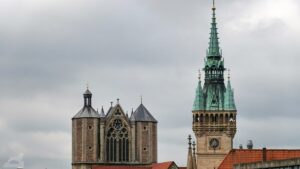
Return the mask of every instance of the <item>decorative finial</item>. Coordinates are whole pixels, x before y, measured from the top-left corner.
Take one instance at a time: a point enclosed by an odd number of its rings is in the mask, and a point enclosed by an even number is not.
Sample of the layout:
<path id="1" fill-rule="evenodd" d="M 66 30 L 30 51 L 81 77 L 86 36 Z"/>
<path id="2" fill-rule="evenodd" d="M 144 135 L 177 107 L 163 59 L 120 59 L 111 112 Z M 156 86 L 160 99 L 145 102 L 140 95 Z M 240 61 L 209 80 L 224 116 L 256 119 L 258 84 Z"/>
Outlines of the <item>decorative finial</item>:
<path id="1" fill-rule="evenodd" d="M 228 69 L 228 80 L 230 80 L 230 69 Z"/>
<path id="2" fill-rule="evenodd" d="M 196 147 L 195 149 L 196 144 L 194 140 L 192 145 L 193 147 L 193 153 L 195 156 L 195 151 Z"/>
<path id="3" fill-rule="evenodd" d="M 201 80 L 201 70 L 199 68 L 198 73 L 198 78 L 200 82 Z"/>
<path id="4" fill-rule="evenodd" d="M 113 102 L 111 100 L 110 104 L 111 102 L 111 107 L 113 107 Z"/>
<path id="5" fill-rule="evenodd" d="M 89 90 L 89 83 L 87 81 L 86 86 L 87 90 Z"/>
<path id="6" fill-rule="evenodd" d="M 141 103 L 142 105 L 143 101 L 143 97 L 144 96 L 140 95 Z"/>
<path id="7" fill-rule="evenodd" d="M 133 107 L 132 110 L 131 114 L 133 114 L 134 110 L 133 112 Z"/>
<path id="8" fill-rule="evenodd" d="M 192 139 L 190 134 L 188 137 L 189 150 L 190 148 L 191 150 L 191 139 Z"/>
<path id="9" fill-rule="evenodd" d="M 120 99 L 118 97 L 117 100 L 117 104 L 119 104 Z"/>
<path id="10" fill-rule="evenodd" d="M 215 4 L 215 0 L 213 0 L 213 5 L 212 9 L 215 10 L 216 9 Z"/>

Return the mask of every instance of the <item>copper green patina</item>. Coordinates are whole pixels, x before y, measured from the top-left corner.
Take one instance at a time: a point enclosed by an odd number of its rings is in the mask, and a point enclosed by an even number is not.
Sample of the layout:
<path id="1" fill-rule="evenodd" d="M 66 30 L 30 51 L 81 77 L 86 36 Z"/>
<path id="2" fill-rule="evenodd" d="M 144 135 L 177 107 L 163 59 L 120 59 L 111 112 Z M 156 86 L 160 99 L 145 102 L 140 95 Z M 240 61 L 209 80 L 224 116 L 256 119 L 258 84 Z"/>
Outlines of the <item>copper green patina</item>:
<path id="1" fill-rule="evenodd" d="M 224 59 L 222 58 L 222 54 L 219 45 L 215 10 L 216 9 L 214 4 L 212 10 L 213 11 L 212 18 L 209 47 L 208 48 L 205 60 L 205 65 L 204 69 L 205 75 L 205 80 L 204 85 L 202 90 L 201 82 L 200 77 L 196 91 L 196 95 L 193 107 L 193 111 L 208 110 L 236 110 L 234 99 L 233 90 L 231 87 L 230 80 L 228 80 L 227 88 L 225 87 L 224 80 L 224 71 L 226 70 L 224 67 Z"/>

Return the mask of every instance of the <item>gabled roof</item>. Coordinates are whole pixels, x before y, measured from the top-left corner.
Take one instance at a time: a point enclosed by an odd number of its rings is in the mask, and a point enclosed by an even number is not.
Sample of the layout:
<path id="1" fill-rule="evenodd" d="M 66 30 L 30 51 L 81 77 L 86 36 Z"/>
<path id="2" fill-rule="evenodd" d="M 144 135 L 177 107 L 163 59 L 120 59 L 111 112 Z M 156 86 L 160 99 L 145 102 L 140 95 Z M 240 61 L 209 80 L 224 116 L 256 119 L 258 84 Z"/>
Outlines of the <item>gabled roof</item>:
<path id="1" fill-rule="evenodd" d="M 153 122 L 157 123 L 157 121 L 146 108 L 142 103 L 139 106 L 134 112 L 131 116 L 130 119 L 132 121 L 147 122 Z"/>
<path id="2" fill-rule="evenodd" d="M 232 149 L 227 155 L 218 168 L 219 169 L 233 169 L 236 164 L 250 163 L 259 162 L 263 161 L 263 149 Z M 294 158 L 299 158 L 300 156 L 300 150 L 279 149 L 278 149 L 266 149 L 266 157 L 265 155 L 266 161 L 277 160 L 282 160 Z"/>
<path id="3" fill-rule="evenodd" d="M 91 107 L 86 107 L 86 106 L 82 108 L 73 118 L 100 118 L 100 117 L 96 110 L 95 110 Z"/>
<path id="4" fill-rule="evenodd" d="M 109 108 L 108 113 L 107 111 L 106 117 L 111 117 L 118 107 L 119 109 L 121 112 L 119 113 L 121 113 L 125 116 L 126 116 L 122 107 L 119 103 L 114 106 Z"/>

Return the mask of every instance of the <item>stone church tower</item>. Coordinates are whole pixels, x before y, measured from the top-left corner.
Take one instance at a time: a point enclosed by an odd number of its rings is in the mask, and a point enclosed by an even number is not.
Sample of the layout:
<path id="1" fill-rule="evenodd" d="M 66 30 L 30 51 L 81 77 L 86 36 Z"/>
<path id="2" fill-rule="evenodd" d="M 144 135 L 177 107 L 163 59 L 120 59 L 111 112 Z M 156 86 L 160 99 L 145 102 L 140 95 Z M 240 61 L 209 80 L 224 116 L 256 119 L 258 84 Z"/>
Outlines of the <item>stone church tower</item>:
<path id="1" fill-rule="evenodd" d="M 193 114 L 193 130 L 196 136 L 197 148 L 196 152 L 197 158 L 197 169 L 213 169 L 218 167 L 228 153 L 233 147 L 233 141 L 236 131 L 236 115 L 237 113 L 234 101 L 233 89 L 231 87 L 229 76 L 226 87 L 224 81 L 224 61 L 219 45 L 215 10 L 216 12 L 215 3 L 213 3 L 212 12 L 212 19 L 209 46 L 206 55 L 204 69 L 205 75 L 203 89 L 202 87 L 200 74 L 192 112 Z"/>
<path id="2" fill-rule="evenodd" d="M 87 89 L 83 95 L 84 97 L 84 106 L 72 119 L 72 169 L 91 169 L 92 166 L 109 165 L 148 165 L 157 162 L 157 121 L 146 108 L 142 102 L 129 118 L 124 112 L 118 100 L 116 105 L 112 104 L 106 114 L 102 108 L 100 113 L 92 107 L 92 93 Z"/>

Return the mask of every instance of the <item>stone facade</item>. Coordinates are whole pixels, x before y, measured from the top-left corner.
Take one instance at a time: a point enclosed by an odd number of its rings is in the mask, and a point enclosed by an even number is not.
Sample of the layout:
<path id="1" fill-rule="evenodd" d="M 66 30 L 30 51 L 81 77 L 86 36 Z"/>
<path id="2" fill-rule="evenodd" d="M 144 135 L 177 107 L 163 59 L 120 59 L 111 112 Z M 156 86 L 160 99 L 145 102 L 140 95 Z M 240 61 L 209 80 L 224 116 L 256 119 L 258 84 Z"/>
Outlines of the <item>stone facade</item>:
<path id="1" fill-rule="evenodd" d="M 157 122 L 147 109 L 141 104 L 134 113 L 133 111 L 130 118 L 123 110 L 119 102 L 115 105 L 110 107 L 107 113 L 104 113 L 103 107 L 100 113 L 92 108 L 91 103 L 91 98 L 92 94 L 88 91 L 84 95 L 85 103 L 84 107 L 72 118 L 72 169 L 89 169 L 93 165 L 104 165 L 108 164 L 112 165 L 116 164 L 121 165 L 148 165 L 157 162 Z"/>
<path id="2" fill-rule="evenodd" d="M 194 119 L 193 124 L 193 129 L 195 133 L 196 137 L 197 145 L 197 163 L 198 169 L 210 169 L 217 168 L 231 149 L 232 149 L 233 139 L 236 132 L 236 112 L 232 111 L 230 112 L 226 111 L 220 112 L 221 111 L 215 112 L 205 112 L 194 111 L 193 114 Z M 217 143 L 213 143 L 213 139 L 217 139 Z M 203 113 L 206 116 L 202 116 Z"/>

